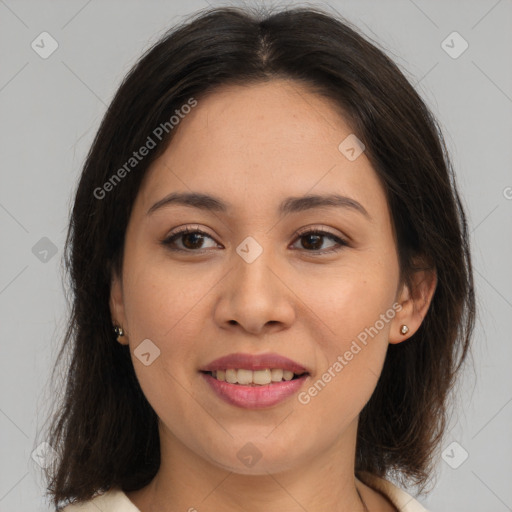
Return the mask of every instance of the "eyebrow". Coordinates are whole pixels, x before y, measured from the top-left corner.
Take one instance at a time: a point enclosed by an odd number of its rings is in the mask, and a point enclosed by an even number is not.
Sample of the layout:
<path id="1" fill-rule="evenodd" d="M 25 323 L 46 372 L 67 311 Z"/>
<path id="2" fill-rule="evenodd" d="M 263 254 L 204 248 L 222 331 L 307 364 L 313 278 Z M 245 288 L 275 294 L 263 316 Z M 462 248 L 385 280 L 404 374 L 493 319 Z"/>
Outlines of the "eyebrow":
<path id="1" fill-rule="evenodd" d="M 278 212 L 280 216 L 292 213 L 318 208 L 329 208 L 334 207 L 351 209 L 362 214 L 370 221 L 371 217 L 365 208 L 360 203 L 353 199 L 348 197 L 336 194 L 328 194 L 326 195 L 307 195 L 299 197 L 289 197 L 282 201 L 278 208 Z M 172 205 L 182 205 L 197 208 L 202 210 L 222 213 L 226 213 L 234 208 L 230 204 L 217 197 L 200 193 L 172 192 L 151 206 L 147 212 L 147 216 L 164 207 Z"/>

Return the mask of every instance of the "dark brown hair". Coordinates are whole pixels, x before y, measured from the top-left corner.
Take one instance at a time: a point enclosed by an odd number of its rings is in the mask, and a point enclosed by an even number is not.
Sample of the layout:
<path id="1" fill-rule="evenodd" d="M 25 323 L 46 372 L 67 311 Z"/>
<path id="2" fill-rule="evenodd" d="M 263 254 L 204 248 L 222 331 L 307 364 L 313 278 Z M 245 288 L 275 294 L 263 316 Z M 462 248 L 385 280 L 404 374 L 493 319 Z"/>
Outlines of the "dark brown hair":
<path id="1" fill-rule="evenodd" d="M 294 8 L 266 14 L 230 6 L 200 11 L 164 36 L 144 54 L 122 82 L 103 119 L 87 158 L 78 184 L 65 247 L 65 264 L 69 274 L 73 304 L 69 322 L 57 362 L 68 349 L 63 401 L 53 415 L 47 439 L 59 455 L 47 471 L 48 491 L 56 508 L 70 501 L 90 499 L 95 492 L 118 486 L 127 492 L 147 486 L 159 469 L 160 457 L 157 417 L 142 392 L 135 375 L 128 348 L 116 342 L 109 305 L 112 272 L 121 274 L 125 231 L 139 186 L 149 166 L 169 145 L 173 133 L 171 129 L 148 155 L 101 199 L 96 193 L 146 141 L 151 133 L 192 97 L 199 101 L 221 85 L 244 85 L 281 78 L 296 82 L 333 101 L 366 147 L 366 153 L 385 188 L 395 230 L 402 279 L 408 283 L 418 256 L 437 272 L 437 285 L 430 308 L 419 330 L 408 341 L 389 346 L 384 366 L 374 394 L 361 412 L 356 449 L 356 471 L 367 471 L 383 477 L 389 474 L 424 487 L 432 472 L 433 456 L 446 427 L 448 397 L 468 350 L 476 312 L 466 219 L 441 131 L 429 110 L 399 69 L 375 43 L 371 43 L 344 20 L 316 8 Z"/>

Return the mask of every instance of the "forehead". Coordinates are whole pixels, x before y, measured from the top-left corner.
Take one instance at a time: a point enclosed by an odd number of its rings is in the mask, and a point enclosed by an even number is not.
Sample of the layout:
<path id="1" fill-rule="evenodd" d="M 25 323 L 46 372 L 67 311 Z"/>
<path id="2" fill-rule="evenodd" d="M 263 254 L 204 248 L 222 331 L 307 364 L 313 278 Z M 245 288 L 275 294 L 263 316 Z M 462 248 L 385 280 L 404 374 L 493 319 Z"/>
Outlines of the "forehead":
<path id="1" fill-rule="evenodd" d="M 181 119 L 165 152 L 152 164 L 141 186 L 140 199 L 146 210 L 157 200 L 170 191 L 197 191 L 225 197 L 226 201 L 241 206 L 257 202 L 254 198 L 265 198 L 276 204 L 284 196 L 337 192 L 352 196 L 360 202 L 381 202 L 385 199 L 382 187 L 364 152 L 352 162 L 339 150 L 340 143 L 353 135 L 350 126 L 335 103 L 296 82 L 276 80 L 244 86 L 225 86 L 197 100 L 197 105 Z"/>
<path id="2" fill-rule="evenodd" d="M 351 132 L 346 119 L 339 115 L 340 108 L 335 102 L 312 92 L 302 84 L 293 81 L 276 80 L 243 86 L 237 85 L 223 86 L 200 99 L 197 106 L 180 124 L 173 140 L 175 146 L 183 144 L 193 145 L 190 134 L 208 138 L 210 145 L 214 145 L 217 151 L 232 154 L 236 152 L 249 156 L 264 151 L 267 157 L 271 151 L 283 159 L 294 146 L 297 151 L 309 149 L 313 146 L 317 148 L 321 140 L 325 141 L 325 146 L 335 144 L 340 132 Z"/>

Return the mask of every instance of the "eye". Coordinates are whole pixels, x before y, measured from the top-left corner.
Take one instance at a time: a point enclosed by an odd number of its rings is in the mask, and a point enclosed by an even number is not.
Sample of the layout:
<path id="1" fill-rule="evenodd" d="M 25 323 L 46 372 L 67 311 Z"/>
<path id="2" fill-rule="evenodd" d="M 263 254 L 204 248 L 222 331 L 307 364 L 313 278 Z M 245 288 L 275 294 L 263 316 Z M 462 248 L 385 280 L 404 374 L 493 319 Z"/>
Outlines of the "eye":
<path id="1" fill-rule="evenodd" d="M 219 246 L 210 235 L 196 227 L 184 227 L 172 233 L 161 242 L 165 246 L 174 251 L 193 252 L 201 254 L 206 252 L 204 244 L 205 239 L 208 238 L 214 242 L 212 246 L 214 248 Z M 307 229 L 296 233 L 297 237 L 302 240 L 302 245 L 306 252 L 323 254 L 338 251 L 344 246 L 348 246 L 347 242 L 334 234 L 322 229 Z M 334 246 L 327 249 L 320 250 L 326 238 L 335 242 Z"/>
<path id="2" fill-rule="evenodd" d="M 168 247 L 169 249 L 177 251 L 191 251 L 201 253 L 206 252 L 197 250 L 203 248 L 203 244 L 205 237 L 213 240 L 213 238 L 205 232 L 193 227 L 186 227 L 176 231 L 163 240 L 162 244 Z M 176 247 L 176 241 L 180 239 L 184 247 Z"/>
<path id="3" fill-rule="evenodd" d="M 308 249 L 307 252 L 319 253 L 321 254 L 339 251 L 344 246 L 348 246 L 347 242 L 334 234 L 322 229 L 310 229 L 308 230 L 304 230 L 297 233 L 299 240 L 303 239 L 302 245 Z M 335 242 L 334 247 L 322 250 L 320 250 L 325 238 L 329 238 Z"/>

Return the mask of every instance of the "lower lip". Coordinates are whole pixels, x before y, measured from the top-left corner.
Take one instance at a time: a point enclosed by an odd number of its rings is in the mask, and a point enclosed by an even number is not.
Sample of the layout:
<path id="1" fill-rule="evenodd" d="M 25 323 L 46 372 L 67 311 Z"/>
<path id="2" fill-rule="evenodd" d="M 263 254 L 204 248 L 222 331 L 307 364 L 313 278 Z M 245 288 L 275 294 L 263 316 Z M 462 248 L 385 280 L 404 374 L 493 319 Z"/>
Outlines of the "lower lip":
<path id="1" fill-rule="evenodd" d="M 249 386 L 229 383 L 225 381 L 220 381 L 210 375 L 211 374 L 201 372 L 202 375 L 213 390 L 221 399 L 232 405 L 248 409 L 260 409 L 270 407 L 280 403 L 292 395 L 298 392 L 308 377 L 308 374 L 292 380 L 273 383 L 267 385 Z"/>

